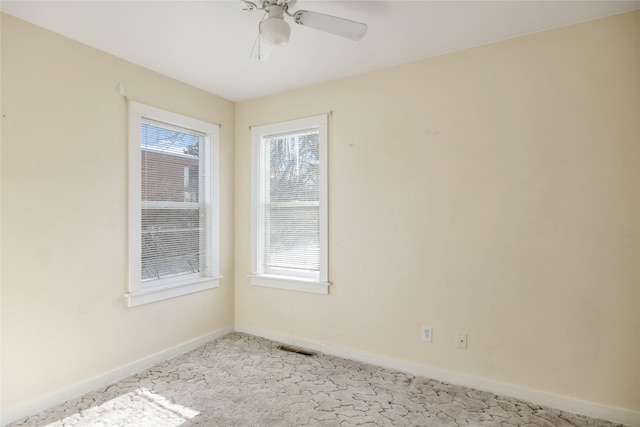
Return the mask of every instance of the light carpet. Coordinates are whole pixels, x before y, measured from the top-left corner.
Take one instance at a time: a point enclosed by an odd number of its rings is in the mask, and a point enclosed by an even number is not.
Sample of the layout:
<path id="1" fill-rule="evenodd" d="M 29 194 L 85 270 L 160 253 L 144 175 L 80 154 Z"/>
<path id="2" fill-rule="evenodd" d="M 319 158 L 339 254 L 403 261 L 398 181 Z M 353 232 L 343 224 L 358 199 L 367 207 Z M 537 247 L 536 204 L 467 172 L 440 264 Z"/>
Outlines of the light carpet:
<path id="1" fill-rule="evenodd" d="M 338 426 L 342 427 L 359 426 L 498 426 L 502 427 L 563 426 L 589 426 L 610 427 L 614 424 L 468 388 L 456 386 L 379 367 L 322 354 L 308 356 L 279 350 L 279 343 L 240 333 L 233 333 L 99 390 L 62 404 L 10 425 L 43 427 L 74 426 L 142 426 L 146 427 L 209 426 Z"/>

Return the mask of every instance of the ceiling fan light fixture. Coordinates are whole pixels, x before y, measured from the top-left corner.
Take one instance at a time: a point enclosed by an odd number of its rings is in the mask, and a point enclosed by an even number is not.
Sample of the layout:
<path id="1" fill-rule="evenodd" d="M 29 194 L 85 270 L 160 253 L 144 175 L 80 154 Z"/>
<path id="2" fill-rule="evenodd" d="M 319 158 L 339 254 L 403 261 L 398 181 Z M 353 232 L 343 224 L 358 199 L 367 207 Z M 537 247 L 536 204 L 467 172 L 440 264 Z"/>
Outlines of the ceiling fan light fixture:
<path id="1" fill-rule="evenodd" d="M 282 19 L 273 17 L 270 17 L 260 23 L 260 35 L 265 41 L 273 45 L 284 45 L 288 43 L 291 30 L 289 24 Z"/>

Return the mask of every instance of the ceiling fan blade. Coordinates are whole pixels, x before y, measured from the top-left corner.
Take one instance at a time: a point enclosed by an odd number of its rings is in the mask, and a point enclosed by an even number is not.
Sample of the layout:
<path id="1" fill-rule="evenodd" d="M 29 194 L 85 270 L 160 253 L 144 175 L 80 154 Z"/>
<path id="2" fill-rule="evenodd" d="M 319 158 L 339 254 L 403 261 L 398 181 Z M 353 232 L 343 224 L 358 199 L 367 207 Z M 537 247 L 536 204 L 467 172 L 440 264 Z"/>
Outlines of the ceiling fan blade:
<path id="1" fill-rule="evenodd" d="M 354 40 L 360 40 L 366 35 L 368 27 L 366 24 L 350 20 L 329 15 L 303 10 L 295 12 L 294 16 L 295 22 L 301 25 L 313 28 Z"/>

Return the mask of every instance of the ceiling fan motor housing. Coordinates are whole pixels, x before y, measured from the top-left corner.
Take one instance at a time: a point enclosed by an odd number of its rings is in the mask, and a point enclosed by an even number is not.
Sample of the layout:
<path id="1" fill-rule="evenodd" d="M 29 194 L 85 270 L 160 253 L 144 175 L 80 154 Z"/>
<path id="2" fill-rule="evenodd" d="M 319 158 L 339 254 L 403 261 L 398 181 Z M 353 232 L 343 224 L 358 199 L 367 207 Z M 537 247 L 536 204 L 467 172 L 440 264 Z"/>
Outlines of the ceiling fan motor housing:
<path id="1" fill-rule="evenodd" d="M 268 13 L 268 18 L 260 23 L 260 35 L 265 41 L 273 45 L 284 45 L 288 43 L 291 30 L 289 24 L 284 21 L 283 6 L 271 4 Z"/>

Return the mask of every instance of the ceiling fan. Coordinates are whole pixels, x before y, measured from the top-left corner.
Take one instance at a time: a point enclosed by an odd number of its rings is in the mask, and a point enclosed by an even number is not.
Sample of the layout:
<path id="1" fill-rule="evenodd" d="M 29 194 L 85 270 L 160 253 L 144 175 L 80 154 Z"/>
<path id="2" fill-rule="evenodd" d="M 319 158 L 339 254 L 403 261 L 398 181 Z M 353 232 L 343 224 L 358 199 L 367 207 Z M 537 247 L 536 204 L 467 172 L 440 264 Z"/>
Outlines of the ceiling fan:
<path id="1" fill-rule="evenodd" d="M 240 0 L 243 4 L 243 10 L 251 12 L 258 10 L 266 12 L 259 24 L 258 35 L 250 58 L 255 61 L 263 61 L 269 58 L 272 46 L 284 45 L 288 43 L 290 36 L 290 26 L 285 20 L 285 15 L 291 17 L 296 24 L 312 28 L 354 40 L 361 40 L 366 34 L 368 28 L 366 24 L 330 15 L 305 10 L 291 11 L 298 0 Z"/>

